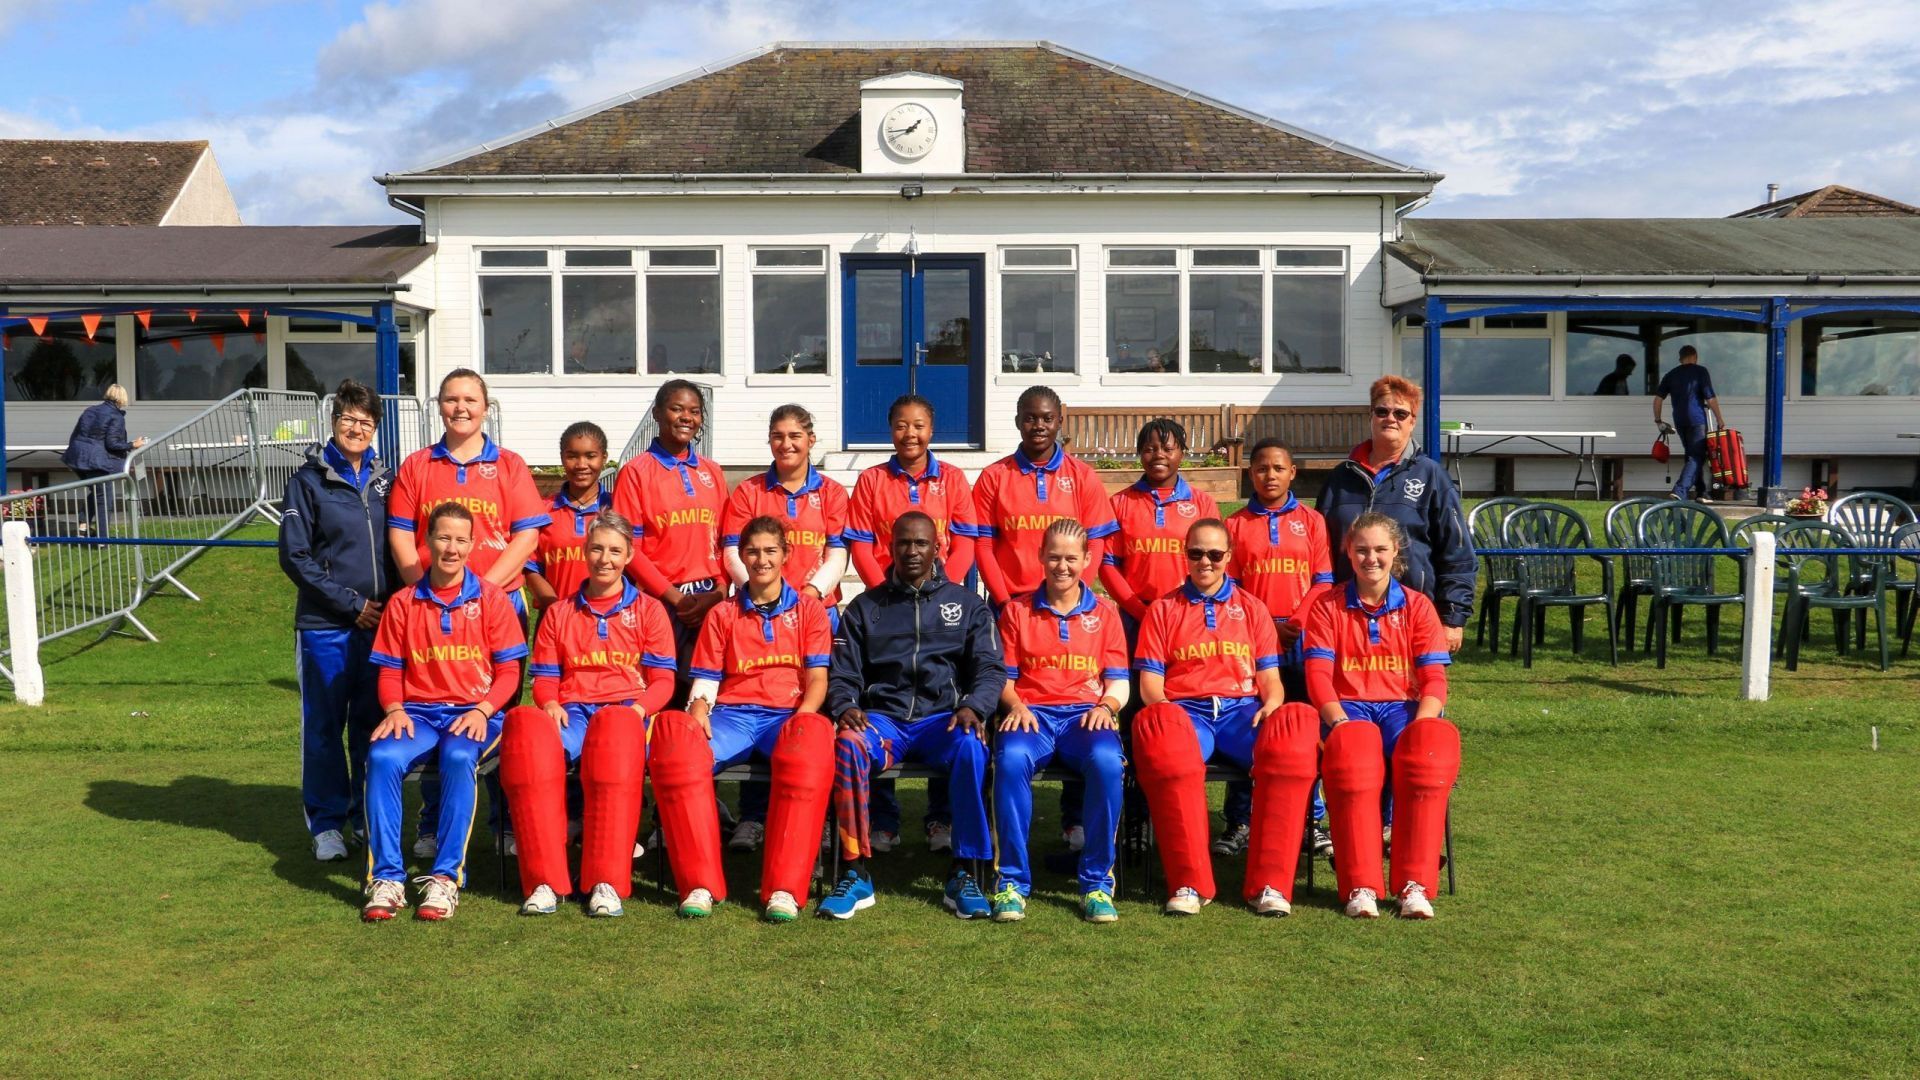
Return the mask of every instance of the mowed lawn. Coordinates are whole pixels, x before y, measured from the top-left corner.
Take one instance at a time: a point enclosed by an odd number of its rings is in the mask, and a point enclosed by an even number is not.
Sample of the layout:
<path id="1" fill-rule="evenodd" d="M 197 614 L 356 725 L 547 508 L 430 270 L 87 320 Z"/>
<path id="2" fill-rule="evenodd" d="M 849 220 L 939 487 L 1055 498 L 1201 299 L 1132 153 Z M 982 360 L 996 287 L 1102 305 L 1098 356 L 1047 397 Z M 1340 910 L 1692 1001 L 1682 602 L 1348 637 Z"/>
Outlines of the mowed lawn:
<path id="1" fill-rule="evenodd" d="M 1239 865 L 1221 860 L 1222 899 L 1193 920 L 1168 920 L 1139 895 L 1124 897 L 1117 926 L 1081 925 L 1066 876 L 1046 872 L 1025 923 L 961 924 L 937 907 L 944 866 L 917 835 L 882 863 L 880 904 L 849 924 L 759 922 L 755 859 L 729 861 L 735 902 L 704 923 L 679 922 L 650 875 L 623 920 L 590 922 L 575 909 L 530 921 L 498 892 L 490 838 L 475 837 L 472 887 L 451 923 L 361 925 L 356 863 L 313 863 L 299 810 L 290 590 L 267 551 L 218 551 L 187 571 L 204 604 L 163 597 L 141 611 L 161 643 L 87 636 L 49 649 L 45 708 L 0 707 L 0 1075 L 111 1074 L 560 1075 L 903 1075 L 1910 1074 L 1919 1069 L 1920 897 L 1920 656 L 1886 673 L 1834 655 L 1830 634 L 1817 634 L 1798 674 L 1776 669 L 1773 702 L 1739 703 L 1735 627 L 1718 659 L 1705 657 L 1697 615 L 1665 673 L 1637 654 L 1610 669 L 1595 614 L 1584 661 L 1569 660 L 1564 615 L 1557 613 L 1535 670 L 1471 646 L 1454 669 L 1453 714 L 1463 727 L 1466 761 L 1454 804 L 1460 894 L 1439 897 L 1431 924 L 1340 919 L 1325 868 L 1290 920 L 1259 921 L 1238 902 Z M 1041 791 L 1038 847 L 1058 849 L 1054 791 Z M 918 819 L 919 785 L 903 785 L 910 820 Z"/>

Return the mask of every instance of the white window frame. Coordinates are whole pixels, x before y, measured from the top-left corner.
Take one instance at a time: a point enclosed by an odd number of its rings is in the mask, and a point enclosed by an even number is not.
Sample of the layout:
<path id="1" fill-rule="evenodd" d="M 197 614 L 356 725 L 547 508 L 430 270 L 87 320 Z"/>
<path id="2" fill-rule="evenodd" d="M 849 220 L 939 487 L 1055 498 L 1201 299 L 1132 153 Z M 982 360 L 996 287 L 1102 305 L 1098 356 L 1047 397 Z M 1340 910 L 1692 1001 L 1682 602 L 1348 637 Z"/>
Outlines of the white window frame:
<path id="1" fill-rule="evenodd" d="M 832 272 L 833 254 L 829 246 L 824 244 L 768 244 L 748 247 L 747 268 L 745 351 L 749 385 L 759 385 L 759 379 L 778 385 L 828 384 L 839 374 L 837 340 L 838 327 L 836 277 Z M 827 347 L 825 372 L 761 372 L 757 370 L 757 327 L 754 311 L 755 280 L 760 276 L 819 277 L 825 282 Z M 821 261 L 817 267 L 795 266 L 760 266 L 760 255 L 765 252 L 801 252 L 818 252 Z"/>
<path id="2" fill-rule="evenodd" d="M 1565 399 L 1565 313 L 1538 313 L 1545 321 L 1545 328 L 1486 328 L 1482 317 L 1473 317 L 1464 323 L 1450 322 L 1442 327 L 1443 355 L 1446 341 L 1483 339 L 1542 340 L 1548 345 L 1548 388 L 1545 394 L 1502 394 L 1482 395 L 1451 393 L 1445 395 L 1446 400 L 1539 402 Z M 1420 341 L 1424 349 L 1424 315 L 1422 323 L 1416 326 L 1408 319 L 1399 319 L 1391 369 L 1400 373 L 1403 342 L 1408 336 Z"/>
<path id="3" fill-rule="evenodd" d="M 1218 382 L 1296 378 L 1349 381 L 1351 377 L 1351 338 L 1349 323 L 1352 286 L 1352 247 L 1332 244 L 1274 244 L 1201 243 L 1180 245 L 1156 244 L 1116 244 L 1103 247 L 1100 299 L 1100 347 L 1105 379 L 1126 382 L 1159 383 L 1171 375 Z M 1179 371 L 1175 372 L 1115 372 L 1107 352 L 1111 339 L 1109 287 L 1115 275 L 1169 274 L 1177 277 Z M 1242 372 L 1201 372 L 1192 370 L 1191 284 L 1194 274 L 1258 276 L 1261 314 L 1258 369 Z M 1341 355 L 1339 371 L 1279 371 L 1275 370 L 1273 278 L 1281 275 L 1333 277 L 1341 281 L 1339 320 L 1341 331 Z M 1171 266 L 1116 266 L 1113 257 L 1116 252 L 1173 250 L 1175 258 Z M 1256 251 L 1255 264 L 1242 266 L 1196 266 L 1197 251 Z M 1281 252 L 1326 251 L 1340 254 L 1338 265 L 1304 267 L 1279 265 Z"/>
<path id="4" fill-rule="evenodd" d="M 640 381 L 684 377 L 699 381 L 726 378 L 727 337 L 725 252 L 714 244 L 639 246 L 596 244 L 490 244 L 474 247 L 473 317 L 476 365 L 487 378 L 543 382 L 558 379 L 570 385 L 590 383 L 594 380 Z M 710 276 L 716 279 L 722 311 L 719 327 L 721 371 L 678 374 L 648 372 L 647 289 L 649 279 L 657 276 Z M 561 277 L 572 276 L 625 276 L 634 280 L 634 371 L 566 374 L 564 367 L 564 315 Z M 545 371 L 499 373 L 486 370 L 486 348 L 481 279 L 495 276 L 545 276 L 549 279 L 550 335 L 551 354 Z M 566 253 L 570 251 L 631 251 L 631 266 L 566 266 Z M 488 253 L 538 250 L 547 254 L 545 267 L 490 267 L 482 265 Z M 652 266 L 654 252 L 696 251 L 712 253 L 711 266 Z"/>
<path id="5" fill-rule="evenodd" d="M 992 345 L 989 371 L 993 376 L 1024 380 L 1039 374 L 1077 378 L 1084 374 L 1087 354 L 1080 308 L 1082 302 L 1079 247 L 1071 244 L 1015 244 L 998 247 L 996 255 L 995 268 L 1000 276 L 1050 275 L 1067 277 L 1071 285 L 1067 293 L 1073 306 L 1070 324 L 1074 329 L 1075 344 L 1072 371 L 1011 372 L 1004 369 L 1005 355 L 1004 340 L 995 340 Z M 1009 253 L 1034 251 L 1060 252 L 1066 255 L 1065 264 L 1016 266 L 1008 265 Z M 1006 291 L 1003 280 L 995 283 L 993 323 L 997 339 L 1004 335 Z"/>

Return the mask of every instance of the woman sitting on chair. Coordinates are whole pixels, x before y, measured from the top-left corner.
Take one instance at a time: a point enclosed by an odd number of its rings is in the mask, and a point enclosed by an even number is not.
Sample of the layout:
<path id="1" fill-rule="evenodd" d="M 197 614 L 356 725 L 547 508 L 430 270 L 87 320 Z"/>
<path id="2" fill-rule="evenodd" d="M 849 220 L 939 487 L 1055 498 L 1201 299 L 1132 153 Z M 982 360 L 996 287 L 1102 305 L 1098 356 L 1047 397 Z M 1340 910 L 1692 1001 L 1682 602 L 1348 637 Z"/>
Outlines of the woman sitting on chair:
<path id="1" fill-rule="evenodd" d="M 673 629 L 660 602 L 644 594 L 624 577 L 634 546 L 632 524 L 623 516 L 605 509 L 591 519 L 585 538 L 586 581 L 547 607 L 536 632 L 531 665 L 534 705 L 511 709 L 504 722 L 501 773 L 517 835 L 524 915 L 542 915 L 556 912 L 559 898 L 573 891 L 567 861 L 568 827 L 566 776 L 569 761 L 578 761 L 584 805 L 579 882 L 588 891 L 587 912 L 591 917 L 619 917 L 631 889 L 633 846 L 639 823 L 647 741 L 645 720 L 667 704 L 676 676 Z"/>
<path id="2" fill-rule="evenodd" d="M 1398 887 L 1399 913 L 1404 918 L 1431 919 L 1443 844 L 1447 799 L 1459 767 L 1459 732 L 1441 715 L 1447 696 L 1448 635 L 1431 600 L 1397 580 L 1406 544 L 1399 524 L 1382 513 L 1361 514 L 1346 531 L 1344 550 L 1354 578 L 1319 597 L 1308 617 L 1304 653 L 1309 694 L 1326 728 L 1322 765 L 1340 895 L 1351 918 L 1375 918 L 1385 884 Z M 1385 820 L 1396 825 L 1389 878 L 1382 883 L 1382 795 L 1390 773 L 1391 795 Z"/>

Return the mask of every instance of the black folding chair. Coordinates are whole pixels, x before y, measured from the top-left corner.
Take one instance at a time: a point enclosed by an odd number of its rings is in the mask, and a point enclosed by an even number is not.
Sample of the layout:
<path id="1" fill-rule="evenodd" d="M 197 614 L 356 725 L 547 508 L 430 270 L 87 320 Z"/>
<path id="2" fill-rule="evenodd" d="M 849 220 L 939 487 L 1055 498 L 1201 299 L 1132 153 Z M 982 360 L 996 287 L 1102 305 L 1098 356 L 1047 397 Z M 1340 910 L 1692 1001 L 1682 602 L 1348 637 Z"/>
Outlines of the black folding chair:
<path id="1" fill-rule="evenodd" d="M 1538 503 L 1514 510 L 1504 521 L 1503 546 L 1529 549 L 1529 553 L 1515 558 L 1519 584 L 1515 631 L 1516 647 L 1524 637 L 1524 667 L 1531 668 L 1534 644 L 1544 630 L 1546 610 L 1551 607 L 1569 608 L 1571 641 L 1574 654 L 1579 657 L 1583 644 L 1585 608 L 1600 604 L 1604 609 L 1609 642 L 1610 664 L 1618 665 L 1618 649 L 1613 597 L 1614 567 L 1605 557 L 1589 556 L 1601 569 L 1601 586 L 1598 592 L 1580 590 L 1577 579 L 1578 556 L 1554 553 L 1562 549 L 1592 549 L 1593 541 L 1585 519 L 1572 510 L 1556 504 Z"/>

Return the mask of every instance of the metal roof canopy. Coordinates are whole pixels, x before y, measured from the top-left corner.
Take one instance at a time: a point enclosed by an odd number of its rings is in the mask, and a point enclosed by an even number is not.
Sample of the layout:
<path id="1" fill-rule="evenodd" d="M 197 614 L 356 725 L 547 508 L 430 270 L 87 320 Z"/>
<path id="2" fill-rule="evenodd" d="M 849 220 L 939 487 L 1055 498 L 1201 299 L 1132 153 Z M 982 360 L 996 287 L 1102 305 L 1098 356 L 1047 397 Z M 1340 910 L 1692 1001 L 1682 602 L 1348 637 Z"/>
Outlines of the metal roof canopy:
<path id="1" fill-rule="evenodd" d="M 404 288 L 399 279 L 431 257 L 435 246 L 423 242 L 418 225 L 353 226 L 36 226 L 0 227 L 0 293 L 94 292 L 155 292 L 336 291 L 348 286 L 385 295 Z"/>

